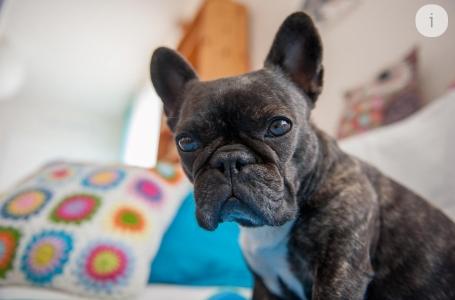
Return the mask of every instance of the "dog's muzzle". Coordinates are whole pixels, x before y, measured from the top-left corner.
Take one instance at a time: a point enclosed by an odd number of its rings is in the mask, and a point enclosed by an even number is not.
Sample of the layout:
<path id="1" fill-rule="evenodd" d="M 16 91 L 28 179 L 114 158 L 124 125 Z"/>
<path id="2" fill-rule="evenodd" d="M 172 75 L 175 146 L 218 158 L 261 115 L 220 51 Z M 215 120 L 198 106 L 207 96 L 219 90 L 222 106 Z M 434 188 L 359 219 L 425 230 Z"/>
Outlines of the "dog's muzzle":
<path id="1" fill-rule="evenodd" d="M 239 174 L 245 166 L 256 163 L 256 160 L 253 154 L 245 147 L 241 145 L 237 144 L 231 145 L 226 145 L 219 148 L 214 154 L 210 160 L 210 166 L 224 174 L 226 178 L 230 178 Z"/>

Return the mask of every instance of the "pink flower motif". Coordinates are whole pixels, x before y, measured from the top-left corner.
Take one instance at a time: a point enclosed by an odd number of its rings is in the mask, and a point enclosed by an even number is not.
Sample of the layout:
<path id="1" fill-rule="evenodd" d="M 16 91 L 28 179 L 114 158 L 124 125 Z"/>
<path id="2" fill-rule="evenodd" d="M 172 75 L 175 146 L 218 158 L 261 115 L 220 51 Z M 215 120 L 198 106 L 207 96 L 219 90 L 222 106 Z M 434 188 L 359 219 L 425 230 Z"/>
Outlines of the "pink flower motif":
<path id="1" fill-rule="evenodd" d="M 158 184 L 155 182 L 149 179 L 139 179 L 134 183 L 134 187 L 133 188 L 134 192 L 149 203 L 156 204 L 161 203 L 162 197 L 162 192 Z"/>
<path id="2" fill-rule="evenodd" d="M 114 281 L 117 277 L 122 275 L 125 271 L 127 265 L 127 261 L 125 253 L 118 248 L 113 247 L 108 245 L 101 245 L 94 248 L 88 257 L 85 267 L 88 275 L 96 280 L 105 281 Z"/>
<path id="3" fill-rule="evenodd" d="M 110 294 L 122 286 L 127 285 L 133 274 L 135 266 L 135 258 L 130 249 L 126 244 L 120 242 L 109 240 L 103 241 L 93 241 L 81 252 L 77 260 L 75 272 L 78 283 L 88 289 L 101 294 Z"/>
<path id="4" fill-rule="evenodd" d="M 61 201 L 53 211 L 51 215 L 51 219 L 55 222 L 79 223 L 90 218 L 94 214 L 98 207 L 100 203 L 99 198 L 93 195 L 85 194 L 76 194 L 71 196 L 70 196 Z"/>

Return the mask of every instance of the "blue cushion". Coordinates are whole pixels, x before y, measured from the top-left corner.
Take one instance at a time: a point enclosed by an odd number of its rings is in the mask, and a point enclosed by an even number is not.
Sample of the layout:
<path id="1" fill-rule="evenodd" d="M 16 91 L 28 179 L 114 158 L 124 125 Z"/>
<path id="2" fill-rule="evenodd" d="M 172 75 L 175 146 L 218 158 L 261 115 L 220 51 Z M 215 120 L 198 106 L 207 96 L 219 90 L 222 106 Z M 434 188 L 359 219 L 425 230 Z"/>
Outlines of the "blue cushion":
<path id="1" fill-rule="evenodd" d="M 184 201 L 173 222 L 164 236 L 159 251 L 152 263 L 149 283 L 170 283 L 186 285 L 209 286 L 229 286 L 252 287 L 252 277 L 244 261 L 238 242 L 239 229 L 236 223 L 223 223 L 213 232 L 206 231 L 198 226 L 195 216 L 195 202 L 192 192 Z"/>
<path id="2" fill-rule="evenodd" d="M 228 291 L 224 292 L 221 292 L 214 295 L 207 299 L 208 300 L 245 300 L 247 299 L 237 293 Z"/>

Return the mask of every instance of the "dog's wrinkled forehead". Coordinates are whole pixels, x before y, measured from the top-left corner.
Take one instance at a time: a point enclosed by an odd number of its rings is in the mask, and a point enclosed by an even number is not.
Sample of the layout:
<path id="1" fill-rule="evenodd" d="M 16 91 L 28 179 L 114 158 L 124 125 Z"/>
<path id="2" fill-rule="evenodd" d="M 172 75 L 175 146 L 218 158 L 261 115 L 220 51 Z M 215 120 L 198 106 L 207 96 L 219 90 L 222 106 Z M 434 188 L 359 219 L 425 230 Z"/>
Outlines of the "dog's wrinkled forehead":
<path id="1" fill-rule="evenodd" d="M 188 85 L 183 95 L 184 99 L 177 126 L 177 132 L 186 128 L 194 128 L 207 131 L 216 131 L 225 130 L 227 134 L 239 128 L 255 129 L 272 118 L 278 116 L 285 116 L 297 123 L 300 118 L 306 118 L 310 110 L 307 106 L 307 101 L 304 101 L 304 95 L 278 72 L 272 72 L 265 69 L 240 76 L 205 82 L 195 81 Z"/>
<path id="2" fill-rule="evenodd" d="M 220 118 L 230 112 L 234 113 L 228 118 L 222 118 L 228 121 L 247 116 L 251 119 L 258 118 L 266 115 L 278 106 L 287 111 L 277 113 L 299 114 L 300 119 L 309 113 L 309 108 L 313 108 L 323 86 L 322 45 L 319 35 L 310 17 L 302 12 L 298 12 L 289 16 L 283 23 L 277 33 L 261 70 L 240 76 L 207 82 L 200 81 L 195 71 L 187 61 L 173 50 L 163 47 L 156 49 L 152 57 L 150 72 L 154 87 L 163 102 L 164 111 L 168 118 L 168 124 L 175 133 L 176 126 L 181 126 L 192 117 L 201 120 L 209 117 Z M 203 112 L 206 116 L 197 116 Z M 235 110 L 229 109 L 235 107 Z"/>

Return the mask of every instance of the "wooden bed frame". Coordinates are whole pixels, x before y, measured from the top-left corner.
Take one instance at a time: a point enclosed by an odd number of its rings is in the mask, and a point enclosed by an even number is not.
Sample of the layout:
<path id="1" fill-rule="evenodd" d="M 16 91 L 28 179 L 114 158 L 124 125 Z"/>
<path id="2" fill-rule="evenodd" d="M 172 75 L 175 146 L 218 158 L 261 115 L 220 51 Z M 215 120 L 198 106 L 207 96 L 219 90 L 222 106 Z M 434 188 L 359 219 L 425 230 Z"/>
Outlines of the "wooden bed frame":
<path id="1" fill-rule="evenodd" d="M 210 80 L 222 77 L 233 76 L 250 71 L 249 56 L 249 26 L 247 9 L 244 5 L 239 4 L 232 0 L 205 0 L 201 7 L 192 21 L 183 25 L 183 36 L 177 48 L 180 53 L 188 59 L 198 73 L 201 80 Z M 167 125 L 163 114 L 158 153 L 158 160 L 169 162 L 178 162 L 178 157 L 172 134 Z"/>

